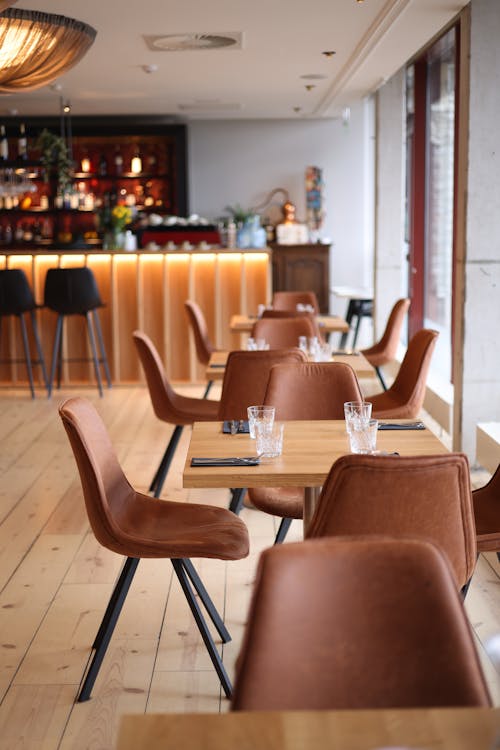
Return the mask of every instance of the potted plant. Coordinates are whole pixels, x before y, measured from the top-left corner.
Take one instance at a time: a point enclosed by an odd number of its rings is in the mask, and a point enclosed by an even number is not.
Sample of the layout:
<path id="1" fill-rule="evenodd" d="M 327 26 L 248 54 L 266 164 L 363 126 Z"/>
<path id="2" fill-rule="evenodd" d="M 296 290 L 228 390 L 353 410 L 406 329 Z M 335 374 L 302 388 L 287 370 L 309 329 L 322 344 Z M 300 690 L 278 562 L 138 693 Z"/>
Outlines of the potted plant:
<path id="1" fill-rule="evenodd" d="M 40 134 L 37 140 L 36 147 L 41 153 L 40 160 L 44 168 L 44 180 L 48 183 L 51 173 L 54 172 L 57 180 L 57 190 L 62 194 L 66 191 L 71 184 L 73 179 L 73 163 L 68 151 L 67 145 L 63 137 L 54 134 L 45 128 Z"/>

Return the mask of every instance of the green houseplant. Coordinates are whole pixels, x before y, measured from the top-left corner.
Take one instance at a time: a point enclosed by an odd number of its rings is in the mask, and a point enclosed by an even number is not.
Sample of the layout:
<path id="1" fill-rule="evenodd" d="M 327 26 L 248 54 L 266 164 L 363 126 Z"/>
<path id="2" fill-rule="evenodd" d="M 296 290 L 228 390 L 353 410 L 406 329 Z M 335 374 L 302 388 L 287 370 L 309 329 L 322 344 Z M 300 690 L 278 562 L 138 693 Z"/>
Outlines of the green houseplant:
<path id="1" fill-rule="evenodd" d="M 73 163 L 68 151 L 67 145 L 64 138 L 49 131 L 45 128 L 40 134 L 37 140 L 36 147 L 41 153 L 40 160 L 44 168 L 44 178 L 47 183 L 49 181 L 51 173 L 55 173 L 57 181 L 57 188 L 59 192 L 64 193 L 72 182 L 73 176 Z"/>

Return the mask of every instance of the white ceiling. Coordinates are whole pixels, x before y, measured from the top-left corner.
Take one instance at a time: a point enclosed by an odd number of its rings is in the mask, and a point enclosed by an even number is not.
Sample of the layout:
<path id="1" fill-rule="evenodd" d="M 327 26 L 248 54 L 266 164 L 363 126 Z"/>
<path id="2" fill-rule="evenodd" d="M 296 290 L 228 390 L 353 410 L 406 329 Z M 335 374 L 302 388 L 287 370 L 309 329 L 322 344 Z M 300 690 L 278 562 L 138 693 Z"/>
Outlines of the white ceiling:
<path id="1" fill-rule="evenodd" d="M 16 7 L 62 14 L 88 23 L 98 31 L 96 41 L 82 61 L 60 80 L 63 96 L 71 102 L 73 114 L 152 114 L 173 115 L 181 119 L 318 118 L 338 116 L 342 109 L 376 88 L 394 73 L 467 4 L 468 0 L 254 0 L 145 0 L 139 2 L 127 0 L 18 0 Z M 188 33 L 215 33 L 242 32 L 242 48 L 167 52 L 150 51 L 142 35 Z M 0 95 L 0 114 L 51 115 L 59 113 L 59 94 L 48 87 L 19 95 Z M 158 65 L 157 73 L 144 73 L 144 65 Z M 336 54 L 329 59 L 321 54 L 324 50 L 335 50 Z M 304 75 L 326 76 L 321 79 L 303 80 Z M 316 86 L 308 92 L 305 86 L 310 84 Z"/>

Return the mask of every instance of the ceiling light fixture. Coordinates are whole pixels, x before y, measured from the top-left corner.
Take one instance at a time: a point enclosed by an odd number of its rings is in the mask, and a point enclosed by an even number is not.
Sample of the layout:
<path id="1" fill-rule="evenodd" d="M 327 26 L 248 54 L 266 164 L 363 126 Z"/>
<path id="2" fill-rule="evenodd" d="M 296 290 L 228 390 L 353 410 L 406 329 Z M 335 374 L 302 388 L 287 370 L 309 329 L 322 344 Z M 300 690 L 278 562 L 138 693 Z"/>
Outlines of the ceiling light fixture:
<path id="1" fill-rule="evenodd" d="M 315 88 L 316 86 L 313 84 L 306 84 L 305 87 L 305 89 L 309 92 Z"/>
<path id="2" fill-rule="evenodd" d="M 321 54 L 326 57 L 329 58 L 333 57 L 336 53 L 336 51 L 332 50 L 326 50 L 321 53 Z"/>
<path id="3" fill-rule="evenodd" d="M 72 67 L 83 57 L 95 39 L 96 31 L 87 24 L 64 16 L 35 11 L 10 8 L 0 13 L 0 93 L 8 93 L 36 89 L 48 84 Z"/>

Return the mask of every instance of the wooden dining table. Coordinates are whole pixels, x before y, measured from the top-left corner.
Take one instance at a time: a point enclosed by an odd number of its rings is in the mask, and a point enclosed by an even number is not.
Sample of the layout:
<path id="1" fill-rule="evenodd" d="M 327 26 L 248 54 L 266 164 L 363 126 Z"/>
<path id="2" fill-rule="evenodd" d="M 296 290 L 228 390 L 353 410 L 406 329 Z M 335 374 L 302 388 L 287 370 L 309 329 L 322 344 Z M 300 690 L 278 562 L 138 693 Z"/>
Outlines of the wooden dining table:
<path id="1" fill-rule="evenodd" d="M 350 451 L 344 420 L 320 420 L 316 421 L 285 421 L 283 448 L 282 455 L 271 459 L 261 459 L 260 465 L 234 466 L 191 466 L 191 458 L 196 457 L 214 458 L 255 456 L 255 441 L 247 434 L 225 434 L 222 430 L 222 422 L 194 423 L 183 473 L 183 487 L 188 488 L 217 488 L 290 486 L 305 488 L 304 523 L 306 527 L 312 517 L 320 490 L 334 461 Z M 397 452 L 401 455 L 423 455 L 448 453 L 448 449 L 428 428 L 421 430 L 379 430 L 377 438 L 377 450 L 389 453 Z M 405 420 L 391 420 L 400 425 Z"/>
<path id="2" fill-rule="evenodd" d="M 495 750 L 500 746 L 497 742 L 500 735 L 500 708 L 432 708 L 417 709 L 269 712 L 238 712 L 223 714 L 168 714 L 126 715 L 122 718 L 118 739 L 117 750 L 136 750 L 141 747 L 151 750 L 260 750 L 375 750 Z"/>
<path id="3" fill-rule="evenodd" d="M 346 333 L 349 331 L 349 324 L 341 317 L 333 315 L 318 315 L 316 318 L 319 328 L 324 334 L 328 334 L 337 332 Z M 233 333 L 250 333 L 257 320 L 257 316 L 239 314 L 230 316 L 230 331 Z"/>
<path id="4" fill-rule="evenodd" d="M 370 378 L 376 373 L 373 367 L 361 353 L 356 352 L 354 353 L 335 353 L 332 357 L 331 361 L 350 365 L 358 378 Z M 205 371 L 206 380 L 218 381 L 222 380 L 224 376 L 226 362 L 229 352 L 219 350 L 212 353 L 208 364 Z"/>

